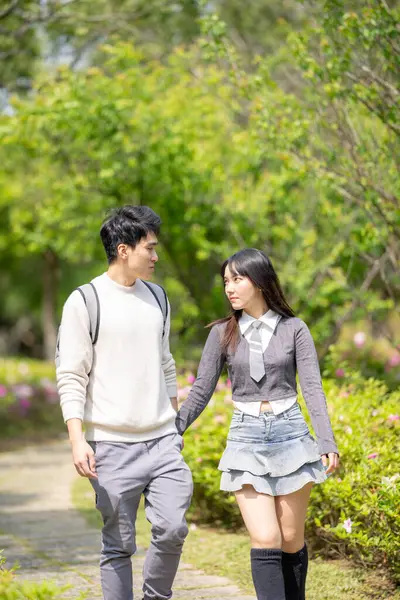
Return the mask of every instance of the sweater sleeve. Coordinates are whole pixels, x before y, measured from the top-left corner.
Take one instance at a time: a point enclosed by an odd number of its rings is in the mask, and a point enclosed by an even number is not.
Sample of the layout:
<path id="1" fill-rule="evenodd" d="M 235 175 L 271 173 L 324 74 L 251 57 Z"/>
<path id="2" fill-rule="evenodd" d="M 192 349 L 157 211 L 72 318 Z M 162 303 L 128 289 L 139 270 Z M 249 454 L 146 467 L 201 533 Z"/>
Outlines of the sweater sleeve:
<path id="1" fill-rule="evenodd" d="M 179 433 L 183 434 L 186 430 L 197 418 L 208 404 L 214 392 L 224 365 L 226 357 L 221 348 L 220 331 L 218 326 L 214 326 L 211 330 L 206 342 L 202 355 L 198 370 L 197 377 L 186 400 L 178 412 L 176 420 L 176 426 Z"/>
<path id="2" fill-rule="evenodd" d="M 323 390 L 317 353 L 313 339 L 307 325 L 301 321 L 300 326 L 296 331 L 295 336 L 296 361 L 301 389 L 311 420 L 317 439 L 319 450 L 321 455 L 331 453 L 338 453 L 338 449 L 334 437 L 327 408 L 326 398 Z"/>
<path id="3" fill-rule="evenodd" d="M 172 398 L 177 397 L 177 391 L 176 370 L 175 361 L 170 351 L 169 341 L 170 329 L 170 317 L 171 311 L 170 306 L 168 301 L 168 315 L 166 320 L 165 329 L 163 340 L 162 351 L 162 368 L 163 370 L 169 397 Z"/>
<path id="4" fill-rule="evenodd" d="M 74 291 L 67 300 L 64 306 L 60 328 L 59 351 L 59 364 L 56 370 L 57 385 L 63 417 L 65 422 L 74 417 L 83 420 L 86 398 L 86 393 L 92 362 L 93 350 L 90 332 L 89 315 L 83 299 L 78 291 Z"/>

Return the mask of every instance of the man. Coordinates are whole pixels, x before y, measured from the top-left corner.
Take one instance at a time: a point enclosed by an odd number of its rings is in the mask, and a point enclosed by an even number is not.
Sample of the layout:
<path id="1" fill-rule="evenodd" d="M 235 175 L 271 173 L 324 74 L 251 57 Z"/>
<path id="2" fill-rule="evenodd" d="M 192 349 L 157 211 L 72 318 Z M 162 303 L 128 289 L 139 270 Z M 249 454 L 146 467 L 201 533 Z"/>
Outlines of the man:
<path id="1" fill-rule="evenodd" d="M 145 282 L 152 277 L 158 257 L 156 251 L 161 220 L 150 208 L 142 206 L 125 206 L 115 210 L 102 226 L 100 233 L 109 264 L 108 270 L 91 282 L 95 289 L 97 318 L 95 342 L 88 303 L 80 289 L 74 291 L 65 303 L 60 330 L 57 366 L 57 380 L 63 416 L 68 428 L 74 464 L 79 474 L 90 479 L 96 494 L 96 506 L 103 518 L 102 545 L 100 564 L 104 600 L 133 600 L 131 556 L 135 553 L 135 521 L 140 498 L 144 494 L 146 515 L 152 526 L 152 537 L 144 568 L 144 600 L 166 600 L 172 597 L 171 587 L 177 570 L 184 541 L 188 531 L 185 514 L 190 503 L 193 487 L 191 473 L 181 454 L 182 440 L 175 427 L 177 396 L 175 363 L 169 348 L 170 313 L 167 298 L 164 315 L 155 289 L 163 293 L 162 288 Z"/>

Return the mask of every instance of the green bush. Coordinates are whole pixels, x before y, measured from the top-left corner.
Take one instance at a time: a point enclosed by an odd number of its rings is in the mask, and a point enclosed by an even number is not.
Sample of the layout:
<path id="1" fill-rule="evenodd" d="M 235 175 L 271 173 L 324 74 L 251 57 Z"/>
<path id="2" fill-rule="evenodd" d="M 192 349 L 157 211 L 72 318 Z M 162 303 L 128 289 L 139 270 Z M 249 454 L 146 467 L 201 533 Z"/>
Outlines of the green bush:
<path id="1" fill-rule="evenodd" d="M 400 349 L 393 346 L 386 338 L 373 336 L 372 327 L 363 323 L 358 328 L 356 324 L 349 324 L 343 328 L 339 341 L 334 345 L 330 346 L 329 352 L 324 361 L 324 374 L 328 377 L 334 377 L 337 370 L 341 367 L 345 370 L 360 372 L 365 379 L 374 378 L 383 381 L 389 390 L 395 390 L 399 387 L 400 375 Z M 394 337 L 400 337 L 394 323 L 390 327 Z"/>
<path id="2" fill-rule="evenodd" d="M 54 379 L 54 366 L 50 363 L 46 363 L 39 361 L 27 361 L 4 359 L 0 361 L 0 440 L 23 436 L 36 436 L 42 432 L 48 435 L 64 431 L 64 426 Z"/>
<path id="3" fill-rule="evenodd" d="M 400 447 L 399 392 L 389 392 L 383 383 L 373 380 L 362 380 L 358 375 L 347 375 L 342 369 L 338 374 L 340 381 L 326 380 L 324 386 L 327 395 L 328 407 L 341 456 L 341 469 L 337 475 L 313 489 L 309 512 L 307 539 L 313 548 L 323 554 L 331 556 L 345 555 L 365 564 L 388 566 L 396 580 L 400 582 L 400 468 L 398 462 Z M 206 523 L 232 528 L 243 525 L 234 497 L 219 490 L 220 473 L 217 466 L 225 444 L 232 408 L 228 386 L 220 385 L 209 406 L 185 435 L 184 455 L 193 473 L 195 488 L 190 518 Z"/>
<path id="4" fill-rule="evenodd" d="M 0 600 L 62 600 L 63 594 L 70 586 L 64 586 L 61 588 L 57 586 L 52 582 L 44 582 L 40 583 L 28 582 L 18 582 L 16 579 L 16 569 L 7 570 L 3 568 L 4 560 L 0 554 Z M 83 600 L 82 595 L 80 600 Z"/>

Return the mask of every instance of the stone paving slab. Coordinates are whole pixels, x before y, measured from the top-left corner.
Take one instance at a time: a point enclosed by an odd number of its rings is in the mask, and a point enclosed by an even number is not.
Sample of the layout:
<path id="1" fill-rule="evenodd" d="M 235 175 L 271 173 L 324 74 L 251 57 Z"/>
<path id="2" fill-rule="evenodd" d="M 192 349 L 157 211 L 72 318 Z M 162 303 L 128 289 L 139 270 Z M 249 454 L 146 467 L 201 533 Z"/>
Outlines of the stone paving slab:
<path id="1" fill-rule="evenodd" d="M 83 591 L 88 600 L 98 600 L 102 598 L 98 563 L 100 543 L 100 531 L 89 527 L 83 517 L 73 507 L 70 494 L 71 486 L 77 475 L 72 464 L 69 445 L 63 441 L 45 445 L 26 447 L 18 451 L 0 454 L 0 550 L 4 549 L 8 567 L 20 564 L 18 579 L 34 581 L 52 580 L 61 586 L 72 585 L 65 595 L 65 599 L 76 600 Z M 174 600 L 254 600 L 253 596 L 243 595 L 235 584 L 226 578 L 208 575 L 190 565 L 181 563 L 174 585 Z M 145 552 L 140 547 L 133 560 L 135 599 L 141 599 L 142 571 Z"/>

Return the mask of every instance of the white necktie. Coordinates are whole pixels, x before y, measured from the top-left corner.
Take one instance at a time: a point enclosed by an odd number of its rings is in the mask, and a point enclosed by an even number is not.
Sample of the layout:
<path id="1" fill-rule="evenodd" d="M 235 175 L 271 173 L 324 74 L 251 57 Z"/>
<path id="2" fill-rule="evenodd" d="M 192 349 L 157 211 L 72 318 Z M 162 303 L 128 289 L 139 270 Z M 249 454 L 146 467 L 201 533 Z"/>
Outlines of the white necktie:
<path id="1" fill-rule="evenodd" d="M 262 342 L 261 335 L 259 329 L 262 325 L 262 322 L 257 320 L 252 323 L 253 330 L 251 334 L 249 339 L 250 357 L 249 364 L 250 362 L 250 376 L 254 381 L 259 382 L 265 374 L 265 370 L 264 359 L 262 349 Z"/>

